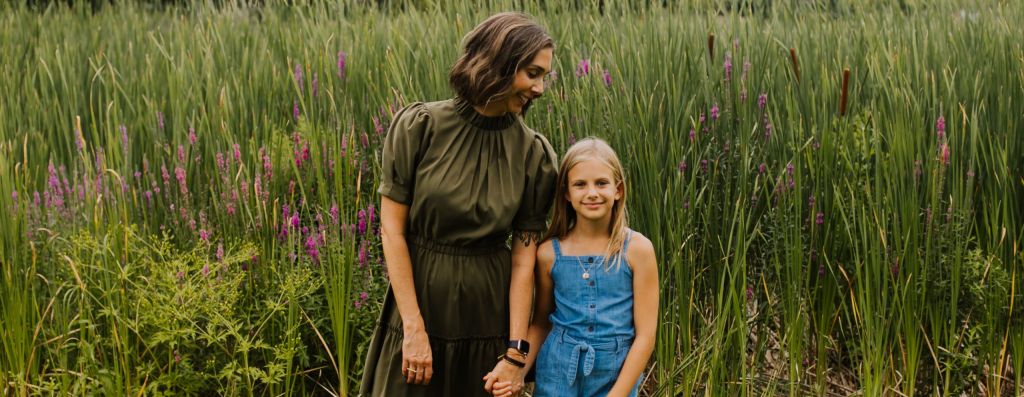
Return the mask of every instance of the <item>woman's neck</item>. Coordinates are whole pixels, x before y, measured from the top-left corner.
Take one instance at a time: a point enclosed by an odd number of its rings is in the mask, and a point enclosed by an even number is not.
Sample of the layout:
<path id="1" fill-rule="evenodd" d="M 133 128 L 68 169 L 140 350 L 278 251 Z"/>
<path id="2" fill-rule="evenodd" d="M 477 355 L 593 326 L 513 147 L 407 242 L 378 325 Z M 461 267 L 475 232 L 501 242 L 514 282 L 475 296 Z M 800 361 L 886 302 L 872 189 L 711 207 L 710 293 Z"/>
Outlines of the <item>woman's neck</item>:
<path id="1" fill-rule="evenodd" d="M 474 110 L 481 115 L 489 117 L 493 117 L 502 116 L 509 112 L 504 103 L 498 102 L 490 102 L 485 106 L 473 105 Z"/>

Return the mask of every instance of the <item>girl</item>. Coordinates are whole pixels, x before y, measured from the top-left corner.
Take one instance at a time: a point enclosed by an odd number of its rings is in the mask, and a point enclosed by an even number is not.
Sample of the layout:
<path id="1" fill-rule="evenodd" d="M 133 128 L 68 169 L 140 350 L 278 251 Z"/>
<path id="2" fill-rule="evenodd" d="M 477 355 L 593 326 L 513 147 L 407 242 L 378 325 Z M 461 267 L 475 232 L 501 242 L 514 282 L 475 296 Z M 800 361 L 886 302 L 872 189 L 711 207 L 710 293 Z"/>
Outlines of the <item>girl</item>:
<path id="1" fill-rule="evenodd" d="M 659 303 L 659 286 L 654 248 L 646 237 L 628 228 L 625 204 L 627 191 L 621 164 L 612 148 L 603 140 L 588 138 L 573 145 L 564 156 L 559 170 L 552 223 L 545 241 L 538 247 L 535 277 L 537 293 L 534 317 L 528 331 L 528 341 L 532 344 L 544 343 L 537 354 L 529 355 L 516 380 L 494 382 L 492 392 L 495 396 L 508 396 L 518 392 L 524 374 L 536 362 L 536 380 L 535 397 L 558 396 L 636 396 L 641 374 L 653 350 Z"/>

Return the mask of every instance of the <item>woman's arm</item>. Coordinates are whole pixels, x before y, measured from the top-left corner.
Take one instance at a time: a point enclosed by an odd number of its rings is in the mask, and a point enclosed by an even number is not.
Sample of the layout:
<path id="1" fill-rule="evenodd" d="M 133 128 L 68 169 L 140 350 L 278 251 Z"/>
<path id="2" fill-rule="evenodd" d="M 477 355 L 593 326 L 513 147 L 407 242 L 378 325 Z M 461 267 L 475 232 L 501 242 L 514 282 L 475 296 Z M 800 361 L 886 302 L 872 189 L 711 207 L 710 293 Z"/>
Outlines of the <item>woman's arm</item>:
<path id="1" fill-rule="evenodd" d="M 381 236 L 386 266 L 396 304 L 403 322 L 402 371 L 408 383 L 428 385 L 432 377 L 432 353 L 421 312 L 418 306 L 409 251 L 405 235 L 406 222 L 408 215 L 409 207 L 382 195 L 381 216 Z"/>
<path id="2" fill-rule="evenodd" d="M 494 384 L 492 392 L 495 396 L 502 396 L 510 392 L 518 392 L 523 383 L 523 379 L 530 368 L 536 363 L 536 359 L 545 340 L 551 329 L 551 324 L 549 318 L 554 309 L 553 283 L 550 273 L 554 259 L 553 249 L 550 241 L 542 244 L 538 247 L 534 278 L 536 282 L 536 294 L 533 315 L 527 334 L 527 339 L 531 346 L 531 351 L 525 362 L 526 366 L 518 370 L 516 375 L 512 378 L 502 380 Z"/>
<path id="3" fill-rule="evenodd" d="M 511 276 L 509 298 L 509 322 L 510 326 L 509 335 L 510 340 L 526 340 L 533 293 L 533 269 L 536 262 L 537 249 L 540 232 L 515 231 L 512 239 L 511 266 Z M 500 359 L 493 370 L 485 377 L 485 391 L 493 392 L 494 382 L 508 381 L 517 377 L 520 368 Z M 518 357 L 518 352 L 510 348 L 506 352 L 512 357 Z"/>
<path id="4" fill-rule="evenodd" d="M 659 292 L 658 271 L 654 247 L 648 239 L 638 233 L 634 233 L 633 243 L 627 257 L 633 271 L 634 321 L 636 335 L 625 360 L 618 378 L 608 396 L 628 396 L 640 376 L 653 352 L 658 318 L 659 298 Z"/>

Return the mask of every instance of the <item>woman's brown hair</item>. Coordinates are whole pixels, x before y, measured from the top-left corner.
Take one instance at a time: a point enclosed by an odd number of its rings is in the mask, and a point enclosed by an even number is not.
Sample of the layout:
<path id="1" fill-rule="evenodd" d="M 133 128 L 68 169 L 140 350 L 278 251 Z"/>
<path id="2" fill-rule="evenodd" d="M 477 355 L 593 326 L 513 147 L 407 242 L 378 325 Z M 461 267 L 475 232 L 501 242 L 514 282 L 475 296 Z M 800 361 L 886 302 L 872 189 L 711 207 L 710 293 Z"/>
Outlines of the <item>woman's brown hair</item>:
<path id="1" fill-rule="evenodd" d="M 490 17 L 478 25 L 463 38 L 462 55 L 454 64 L 449 73 L 449 83 L 457 95 L 474 106 L 485 106 L 491 102 L 500 100 L 508 95 L 517 71 L 531 62 L 541 50 L 554 47 L 553 40 L 543 28 L 525 14 L 514 12 L 503 12 Z M 524 107 L 523 112 L 528 108 L 528 104 Z"/>

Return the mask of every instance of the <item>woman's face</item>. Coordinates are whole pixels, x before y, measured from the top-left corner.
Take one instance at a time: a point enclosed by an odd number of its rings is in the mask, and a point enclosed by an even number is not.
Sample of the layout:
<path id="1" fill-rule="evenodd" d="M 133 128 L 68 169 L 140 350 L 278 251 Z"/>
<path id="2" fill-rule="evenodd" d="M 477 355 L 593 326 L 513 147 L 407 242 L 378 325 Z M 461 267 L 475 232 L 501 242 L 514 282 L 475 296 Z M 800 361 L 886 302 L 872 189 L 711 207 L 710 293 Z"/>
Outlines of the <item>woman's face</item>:
<path id="1" fill-rule="evenodd" d="M 536 56 L 524 67 L 519 69 L 516 73 L 512 86 L 511 94 L 505 99 L 507 111 L 518 114 L 522 112 L 527 103 L 542 95 L 544 88 L 544 78 L 550 72 L 553 55 L 553 48 L 545 48 L 538 52 Z"/>

